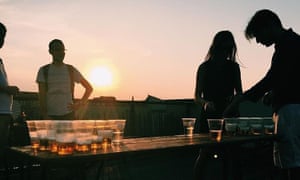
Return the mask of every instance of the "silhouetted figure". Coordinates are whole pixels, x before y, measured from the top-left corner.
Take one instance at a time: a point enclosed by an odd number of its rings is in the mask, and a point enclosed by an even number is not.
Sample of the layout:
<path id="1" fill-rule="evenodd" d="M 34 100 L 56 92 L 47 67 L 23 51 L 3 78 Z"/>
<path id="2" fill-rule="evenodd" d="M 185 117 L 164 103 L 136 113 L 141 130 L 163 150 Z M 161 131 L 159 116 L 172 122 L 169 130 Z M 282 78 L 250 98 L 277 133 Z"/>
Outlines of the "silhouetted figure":
<path id="1" fill-rule="evenodd" d="M 210 47 L 204 62 L 199 66 L 197 73 L 196 85 L 195 92 L 195 101 L 200 104 L 202 108 L 201 117 L 199 122 L 197 122 L 201 132 L 208 132 L 207 118 L 223 118 L 223 112 L 235 94 L 242 94 L 242 89 L 241 76 L 239 64 L 236 62 L 237 56 L 237 49 L 235 41 L 233 36 L 230 31 L 221 31 L 216 34 Z M 236 111 L 229 115 L 234 117 L 239 116 L 239 112 L 237 108 Z"/>
<path id="2" fill-rule="evenodd" d="M 7 76 L 2 59 L 0 57 L 0 166 L 4 161 L 4 153 L 5 149 L 9 144 L 8 140 L 9 138 L 9 124 L 11 123 L 12 119 L 12 113 L 13 95 L 17 94 L 19 91 L 18 87 L 9 85 Z M 3 47 L 7 30 L 6 29 L 5 25 L 0 22 L 0 49 Z"/>
<path id="3" fill-rule="evenodd" d="M 31 143 L 30 139 L 29 130 L 26 121 L 26 115 L 24 111 L 21 111 L 21 112 L 18 117 L 13 120 L 10 127 L 10 133 L 9 142 L 10 146 L 21 146 L 30 145 Z"/>
<path id="4" fill-rule="evenodd" d="M 300 100 L 300 88 L 299 84 L 300 80 L 300 36 L 291 29 L 285 29 L 282 25 L 281 21 L 275 13 L 267 9 L 263 9 L 256 12 L 254 16 L 250 20 L 246 28 L 245 33 L 246 38 L 249 39 L 255 38 L 256 42 L 269 47 L 274 44 L 275 50 L 272 59 L 271 66 L 266 75 L 257 83 L 243 94 L 235 97 L 232 103 L 224 113 L 225 116 L 238 106 L 241 101 L 250 100 L 256 102 L 268 92 L 272 90 L 272 95 L 271 102 L 274 114 L 273 117 L 275 124 L 275 132 L 278 138 L 274 145 L 274 160 L 275 166 L 282 168 L 282 170 L 287 172 L 287 176 L 283 177 L 283 179 L 298 180 L 300 179 Z"/>
<path id="5" fill-rule="evenodd" d="M 76 118 L 74 114 L 76 110 L 86 103 L 93 90 L 92 86 L 90 84 L 75 67 L 72 66 L 63 62 L 65 55 L 65 47 L 62 41 L 58 39 L 53 39 L 49 44 L 49 52 L 52 57 L 52 63 L 44 66 L 40 68 L 37 76 L 36 81 L 39 87 L 39 96 L 41 115 L 43 119 L 67 119 L 71 120 Z M 85 89 L 84 93 L 80 101 L 74 102 L 73 93 L 74 95 L 74 82 L 81 84 Z"/>
<path id="6" fill-rule="evenodd" d="M 239 64 L 236 62 L 237 56 L 237 47 L 233 36 L 230 31 L 220 31 L 215 36 L 204 61 L 198 68 L 195 92 L 195 101 L 200 104 L 202 108 L 200 118 L 197 123 L 201 133 L 208 133 L 208 127 L 207 118 L 223 118 L 223 113 L 228 104 L 230 104 L 232 97 L 236 94 L 242 94 L 242 89 L 241 76 Z M 228 150 L 211 147 L 213 148 L 202 148 L 195 164 L 195 179 L 202 179 L 205 177 L 208 179 L 215 178 L 215 176 L 220 176 L 227 177 L 230 168 L 224 168 L 231 166 L 227 160 L 228 158 L 232 159 L 226 151 Z M 235 117 L 239 116 L 239 112 L 237 108 L 236 110 L 229 115 Z M 220 163 L 222 167 L 220 171 L 211 169 L 216 168 Z M 214 174 L 208 175 L 204 175 L 208 172 L 214 172 Z M 218 156 L 218 159 L 213 157 Z"/>

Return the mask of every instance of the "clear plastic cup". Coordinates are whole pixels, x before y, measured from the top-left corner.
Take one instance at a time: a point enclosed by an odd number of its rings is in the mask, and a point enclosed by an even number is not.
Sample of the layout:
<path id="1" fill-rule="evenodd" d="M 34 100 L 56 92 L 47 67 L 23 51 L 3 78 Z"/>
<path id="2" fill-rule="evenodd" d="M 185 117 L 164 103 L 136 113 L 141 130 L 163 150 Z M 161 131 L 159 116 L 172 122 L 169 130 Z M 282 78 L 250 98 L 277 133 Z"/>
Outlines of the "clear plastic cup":
<path id="1" fill-rule="evenodd" d="M 118 145 L 121 144 L 123 138 L 125 126 L 126 124 L 126 120 L 124 119 L 118 119 L 114 120 L 111 120 L 112 124 L 111 125 L 113 132 L 112 142 L 114 145 Z"/>
<path id="2" fill-rule="evenodd" d="M 208 122 L 209 132 L 211 139 L 214 140 L 218 141 L 218 142 L 222 140 L 222 133 L 223 129 L 224 119 L 207 119 Z"/>
<path id="3" fill-rule="evenodd" d="M 83 152 L 87 152 L 91 150 L 91 146 L 93 137 L 92 131 L 93 132 L 94 125 L 94 121 L 90 120 L 77 120 L 73 121 L 73 126 L 75 134 L 75 147 L 76 151 Z"/>
<path id="4" fill-rule="evenodd" d="M 194 136 L 193 135 L 194 127 L 196 119 L 197 118 L 189 118 L 185 117 L 180 119 L 182 119 L 182 121 L 184 129 L 184 135 L 190 137 Z"/>
<path id="5" fill-rule="evenodd" d="M 73 154 L 75 147 L 75 135 L 73 127 L 73 123 L 72 121 L 64 120 L 58 120 L 56 126 L 56 135 L 57 151 L 58 155 L 68 155 Z"/>

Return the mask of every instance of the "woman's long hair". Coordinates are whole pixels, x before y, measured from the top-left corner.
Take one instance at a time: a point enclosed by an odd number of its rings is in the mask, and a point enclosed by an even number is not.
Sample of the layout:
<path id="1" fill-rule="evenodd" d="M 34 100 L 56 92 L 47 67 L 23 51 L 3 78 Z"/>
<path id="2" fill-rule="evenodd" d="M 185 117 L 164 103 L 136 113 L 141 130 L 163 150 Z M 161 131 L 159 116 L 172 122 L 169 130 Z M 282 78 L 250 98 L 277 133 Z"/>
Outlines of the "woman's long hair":
<path id="1" fill-rule="evenodd" d="M 205 60 L 213 59 L 214 57 L 219 56 L 217 57 L 223 56 L 223 58 L 236 62 L 237 51 L 237 47 L 232 33 L 230 31 L 226 30 L 225 31 L 221 31 L 216 34 L 211 45 L 207 54 L 205 58 Z"/>

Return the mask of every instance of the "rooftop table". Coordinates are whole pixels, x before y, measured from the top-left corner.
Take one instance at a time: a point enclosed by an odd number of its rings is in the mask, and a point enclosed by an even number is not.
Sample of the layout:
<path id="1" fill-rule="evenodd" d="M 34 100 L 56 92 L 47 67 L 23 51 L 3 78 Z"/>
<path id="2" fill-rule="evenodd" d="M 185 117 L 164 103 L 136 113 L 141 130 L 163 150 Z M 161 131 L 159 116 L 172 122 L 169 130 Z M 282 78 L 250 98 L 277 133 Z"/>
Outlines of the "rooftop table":
<path id="1" fill-rule="evenodd" d="M 220 142 L 215 141 L 210 139 L 209 134 L 194 134 L 193 137 L 189 137 L 182 135 L 155 137 L 134 138 L 124 139 L 121 145 L 117 146 L 112 145 L 112 146 L 93 152 L 88 152 L 84 153 L 75 152 L 71 155 L 66 155 L 64 156 L 49 152 L 43 151 L 34 152 L 30 146 L 18 147 L 11 147 L 10 152 L 13 156 L 17 156 L 25 163 L 39 163 L 42 168 L 42 178 L 46 179 L 48 174 L 51 169 L 60 167 L 67 168 L 76 167 L 77 169 L 83 169 L 87 168 L 87 164 L 98 164 L 100 172 L 104 162 L 117 159 L 119 164 L 125 163 L 126 165 L 125 171 L 127 171 L 129 167 L 128 158 L 137 157 L 154 157 L 159 156 L 159 159 L 163 159 L 162 157 L 176 152 L 176 156 L 181 155 L 184 159 L 184 153 L 199 151 L 200 149 L 204 148 L 208 149 L 216 147 L 229 147 L 243 144 L 251 142 L 272 141 L 275 139 L 275 135 L 256 135 L 234 136 L 224 136 Z M 128 179 L 134 179 L 131 174 Z M 122 177 L 121 179 L 127 179 Z"/>

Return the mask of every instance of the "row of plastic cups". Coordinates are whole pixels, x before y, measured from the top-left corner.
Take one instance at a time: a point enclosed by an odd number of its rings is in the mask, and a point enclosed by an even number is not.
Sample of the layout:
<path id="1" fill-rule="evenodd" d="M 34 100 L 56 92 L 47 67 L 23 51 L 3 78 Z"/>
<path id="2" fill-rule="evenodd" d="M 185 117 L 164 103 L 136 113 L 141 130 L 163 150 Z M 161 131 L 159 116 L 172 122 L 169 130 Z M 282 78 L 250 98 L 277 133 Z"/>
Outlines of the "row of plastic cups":
<path id="1" fill-rule="evenodd" d="M 126 120 L 122 119 L 116 120 L 74 120 L 70 121 L 62 120 L 41 120 L 27 121 L 28 126 L 31 139 L 32 147 L 34 150 L 47 151 L 58 153 L 59 155 L 72 154 L 74 150 L 81 152 L 94 151 L 108 146 L 112 143 L 119 145 L 123 138 L 123 134 L 126 122 Z"/>
<path id="2" fill-rule="evenodd" d="M 274 125 L 273 121 L 271 117 L 240 117 L 238 118 L 225 118 L 225 130 L 228 135 L 245 134 L 251 134 L 255 135 L 266 134 L 273 134 L 274 132 Z"/>
<path id="3" fill-rule="evenodd" d="M 223 129 L 224 119 L 207 119 L 209 130 L 209 132 L 211 139 L 218 141 L 220 141 L 222 138 L 222 133 Z M 196 118 L 182 118 L 183 128 L 184 126 L 184 132 L 185 136 L 192 137 L 193 135 L 194 126 L 196 121 Z"/>
<path id="4" fill-rule="evenodd" d="M 239 134 L 243 135 L 250 134 L 256 135 L 263 134 L 273 134 L 274 132 L 274 125 L 273 121 L 271 117 L 237 117 L 239 118 L 211 119 L 207 119 L 209 128 L 209 131 L 212 138 L 218 141 L 220 141 L 222 137 L 223 128 L 225 125 L 225 131 L 227 135 L 235 135 Z M 197 118 L 182 118 L 182 121 L 184 129 L 184 134 L 187 136 L 192 137 L 193 135 L 193 131 L 196 119 Z"/>

